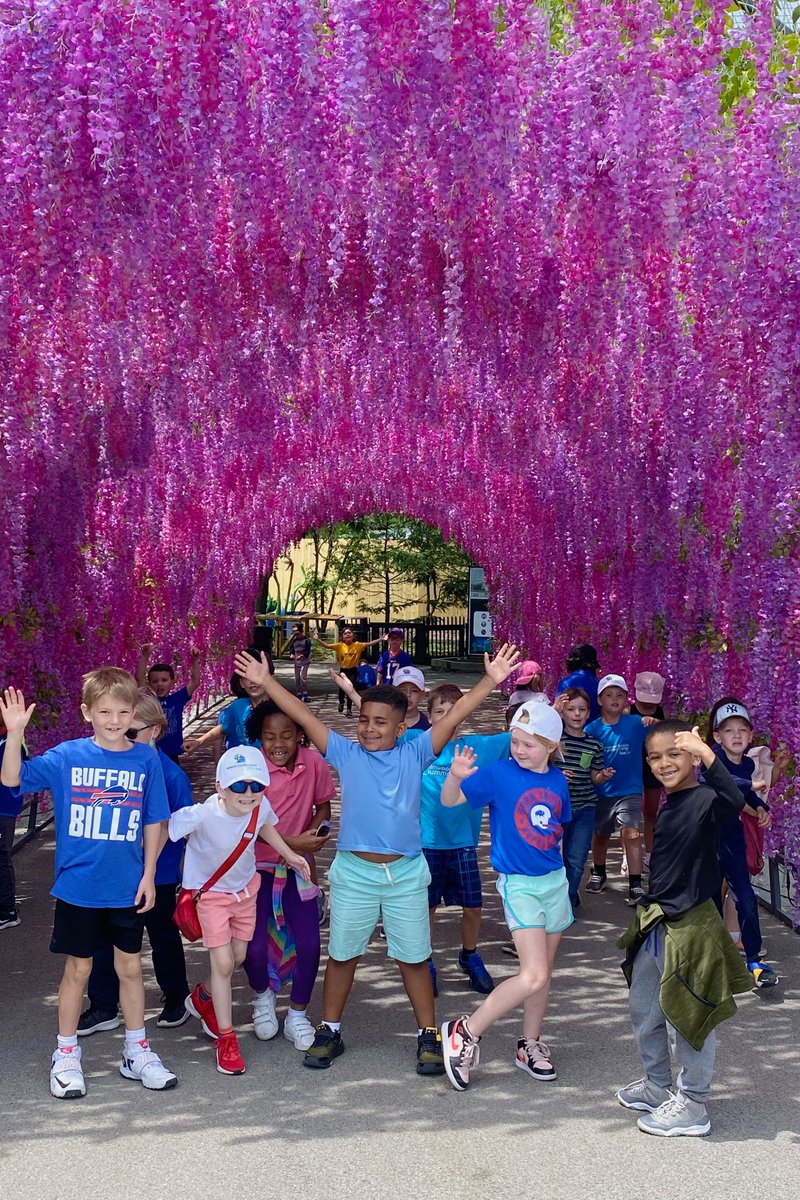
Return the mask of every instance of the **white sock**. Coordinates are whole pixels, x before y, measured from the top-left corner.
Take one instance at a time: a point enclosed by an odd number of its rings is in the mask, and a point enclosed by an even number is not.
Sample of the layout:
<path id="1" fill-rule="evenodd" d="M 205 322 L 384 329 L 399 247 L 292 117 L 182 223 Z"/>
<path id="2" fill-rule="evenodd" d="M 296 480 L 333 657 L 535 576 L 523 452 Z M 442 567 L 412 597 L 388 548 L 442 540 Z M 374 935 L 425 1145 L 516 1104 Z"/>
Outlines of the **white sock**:
<path id="1" fill-rule="evenodd" d="M 290 1008 L 287 1013 L 286 1020 L 290 1022 L 306 1018 L 307 1009 L 298 1010 Z"/>
<path id="2" fill-rule="evenodd" d="M 144 1027 L 137 1030 L 125 1030 L 125 1044 L 126 1048 L 131 1048 L 137 1046 L 141 1043 L 146 1043 L 146 1031 Z"/>
<path id="3" fill-rule="evenodd" d="M 77 1053 L 80 1057 L 81 1049 L 78 1043 L 77 1034 L 72 1035 L 71 1037 L 63 1036 L 59 1034 L 57 1038 L 57 1044 L 58 1052 L 63 1055 L 70 1053 Z"/>
<path id="4" fill-rule="evenodd" d="M 323 1023 L 330 1029 L 334 1032 L 339 1032 L 341 1028 L 341 1021 L 329 1021 L 323 1019 Z"/>
<path id="5" fill-rule="evenodd" d="M 417 1033 L 418 1031 L 418 1037 L 422 1035 L 424 1031 L 422 1027 L 418 1027 Z"/>

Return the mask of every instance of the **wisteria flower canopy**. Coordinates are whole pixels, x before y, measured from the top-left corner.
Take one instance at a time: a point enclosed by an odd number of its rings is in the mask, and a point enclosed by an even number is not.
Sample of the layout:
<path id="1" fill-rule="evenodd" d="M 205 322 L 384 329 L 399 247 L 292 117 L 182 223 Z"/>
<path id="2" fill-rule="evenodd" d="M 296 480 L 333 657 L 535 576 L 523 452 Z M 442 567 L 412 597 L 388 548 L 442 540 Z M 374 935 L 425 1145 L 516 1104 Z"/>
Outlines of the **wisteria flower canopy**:
<path id="1" fill-rule="evenodd" d="M 80 672 L 105 662 L 130 663 L 140 630 L 184 661 L 191 640 L 205 646 L 221 680 L 249 628 L 259 575 L 307 526 L 386 507 L 436 523 L 487 568 L 499 627 L 558 671 L 571 641 L 591 639 L 615 669 L 660 668 L 689 705 L 704 705 L 723 687 L 746 694 L 760 726 L 799 750 L 797 653 L 800 648 L 798 338 L 800 327 L 800 189 L 796 94 L 764 11 L 737 48 L 751 85 L 725 109 L 720 63 L 733 44 L 725 11 L 649 0 L 575 3 L 568 22 L 519 0 L 262 0 L 6 0 L 0 15 L 2 465 L 5 538 L 0 553 L 0 677 L 36 693 L 53 737 L 75 727 Z"/>

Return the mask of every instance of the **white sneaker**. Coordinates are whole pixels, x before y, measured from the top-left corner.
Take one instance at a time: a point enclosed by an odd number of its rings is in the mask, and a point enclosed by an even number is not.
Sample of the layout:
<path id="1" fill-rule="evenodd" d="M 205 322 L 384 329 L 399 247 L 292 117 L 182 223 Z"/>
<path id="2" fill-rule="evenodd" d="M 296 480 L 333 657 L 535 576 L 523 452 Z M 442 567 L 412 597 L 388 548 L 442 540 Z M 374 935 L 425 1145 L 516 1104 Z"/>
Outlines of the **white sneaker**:
<path id="1" fill-rule="evenodd" d="M 303 1013 L 291 1017 L 287 1016 L 284 1022 L 284 1037 L 291 1042 L 298 1051 L 307 1051 L 314 1042 L 316 1032 L 315 1028 Z"/>
<path id="2" fill-rule="evenodd" d="M 86 1087 L 81 1062 L 81 1048 L 77 1046 L 72 1054 L 62 1054 L 58 1049 L 53 1053 L 50 1077 L 50 1090 L 53 1097 L 61 1099 L 70 1099 L 83 1097 L 86 1093 Z"/>
<path id="3" fill-rule="evenodd" d="M 127 1047 L 123 1051 L 119 1071 L 124 1078 L 138 1080 L 149 1090 L 166 1090 L 173 1087 L 177 1084 L 177 1076 L 166 1068 L 157 1054 L 148 1048 L 137 1049 L 135 1054 L 130 1053 Z"/>
<path id="4" fill-rule="evenodd" d="M 257 993 L 253 1003 L 253 1023 L 256 1036 L 259 1040 L 270 1040 L 276 1036 L 279 1030 L 279 1023 L 276 1013 L 276 1006 L 275 993 L 269 989 L 262 993 Z"/>

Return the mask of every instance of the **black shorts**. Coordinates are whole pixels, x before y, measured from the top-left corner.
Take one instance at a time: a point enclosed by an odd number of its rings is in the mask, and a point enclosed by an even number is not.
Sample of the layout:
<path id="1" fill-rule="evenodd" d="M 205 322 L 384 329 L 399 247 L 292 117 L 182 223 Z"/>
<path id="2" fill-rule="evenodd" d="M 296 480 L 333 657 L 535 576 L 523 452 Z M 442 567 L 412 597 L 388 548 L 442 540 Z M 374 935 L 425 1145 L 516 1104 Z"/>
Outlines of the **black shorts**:
<path id="1" fill-rule="evenodd" d="M 108 942 L 125 953 L 132 954 L 141 953 L 144 927 L 144 915 L 134 907 L 116 908 L 92 908 L 73 905 L 60 899 L 56 899 L 53 932 L 50 945 L 51 952 L 82 958 L 92 958 L 100 947 Z"/>

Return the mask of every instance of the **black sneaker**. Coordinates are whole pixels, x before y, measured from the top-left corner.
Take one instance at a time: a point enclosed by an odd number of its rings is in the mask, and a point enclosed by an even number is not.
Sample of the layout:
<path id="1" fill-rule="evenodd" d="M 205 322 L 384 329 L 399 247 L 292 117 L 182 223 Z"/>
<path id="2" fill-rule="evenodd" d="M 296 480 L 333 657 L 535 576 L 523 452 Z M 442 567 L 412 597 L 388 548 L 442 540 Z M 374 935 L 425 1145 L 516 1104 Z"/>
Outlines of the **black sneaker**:
<path id="1" fill-rule="evenodd" d="M 585 888 L 586 894 L 600 894 L 605 890 L 606 884 L 606 875 L 598 873 L 593 870 L 587 883 Z"/>
<path id="2" fill-rule="evenodd" d="M 342 1040 L 340 1031 L 334 1031 L 323 1022 L 317 1028 L 314 1041 L 303 1057 L 303 1065 L 316 1069 L 324 1069 L 329 1068 L 333 1060 L 344 1052 L 345 1048 Z"/>
<path id="3" fill-rule="evenodd" d="M 465 956 L 463 950 L 459 952 L 458 963 L 459 970 L 468 976 L 472 988 L 480 994 L 487 995 L 493 991 L 495 984 L 487 970 L 479 953 L 476 949 Z"/>
<path id="4" fill-rule="evenodd" d="M 418 1036 L 416 1073 L 420 1075 L 434 1075 L 439 1076 L 445 1073 L 443 1058 L 441 1037 L 438 1028 L 427 1028 Z"/>
<path id="5" fill-rule="evenodd" d="M 101 1009 L 91 1006 L 80 1015 L 77 1027 L 78 1037 L 91 1035 L 96 1032 L 113 1030 L 120 1026 L 121 1022 L 118 1013 Z"/>
<path id="6" fill-rule="evenodd" d="M 634 906 L 646 896 L 646 890 L 640 886 L 634 886 L 629 888 L 629 894 L 627 902 L 630 906 Z"/>
<path id="7" fill-rule="evenodd" d="M 178 1027 L 184 1024 L 191 1016 L 190 1012 L 186 1009 L 184 1001 L 182 1000 L 176 1004 L 165 1004 L 164 1008 L 157 1018 L 156 1025 L 161 1028 L 169 1028 Z"/>
<path id="8" fill-rule="evenodd" d="M 17 910 L 10 910 L 12 911 L 0 914 L 0 930 L 20 926 L 20 918 Z"/>

